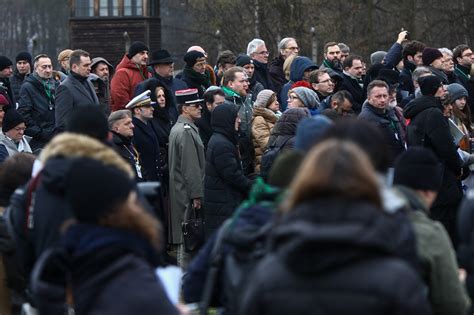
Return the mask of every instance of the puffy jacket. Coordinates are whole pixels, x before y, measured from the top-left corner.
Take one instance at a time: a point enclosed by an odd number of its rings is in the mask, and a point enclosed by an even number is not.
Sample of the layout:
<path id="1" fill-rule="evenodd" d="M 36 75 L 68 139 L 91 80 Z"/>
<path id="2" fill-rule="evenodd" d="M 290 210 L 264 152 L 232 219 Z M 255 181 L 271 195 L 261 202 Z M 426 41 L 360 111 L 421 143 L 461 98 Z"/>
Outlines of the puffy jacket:
<path id="1" fill-rule="evenodd" d="M 266 108 L 256 106 L 258 107 L 254 107 L 254 115 L 252 121 L 252 137 L 253 143 L 255 150 L 255 172 L 258 173 L 260 172 L 260 164 L 262 156 L 266 149 L 271 132 L 277 121 L 277 116 L 270 110 Z"/>
<path id="2" fill-rule="evenodd" d="M 205 177 L 204 184 L 204 213 L 206 224 L 206 237 L 210 236 L 234 211 L 249 191 L 251 186 L 251 181 L 244 175 L 237 146 L 238 140 L 238 136 L 235 130 L 235 123 L 238 113 L 238 109 L 235 105 L 229 104 L 224 104 L 217 107 L 213 112 L 211 123 L 214 132 L 208 144 L 206 155 Z"/>
<path id="3" fill-rule="evenodd" d="M 311 61 L 308 57 L 302 56 L 297 56 L 293 61 L 290 68 L 290 81 L 283 85 L 280 92 L 279 97 L 279 101 L 281 105 L 282 111 L 286 110 L 288 103 L 287 101 L 288 97 L 288 93 L 293 83 L 303 80 L 304 72 L 312 70 L 317 69 L 317 67 L 315 63 Z"/>
<path id="4" fill-rule="evenodd" d="M 363 201 L 350 201 L 342 199 L 323 199 L 305 203 L 294 209 L 273 231 L 272 253 L 262 260 L 253 274 L 246 290 L 239 314 L 270 314 L 274 315 L 285 314 L 431 314 L 425 286 L 415 270 L 398 256 L 399 244 L 386 241 L 400 233 L 397 223 L 381 210 Z"/>
<path id="5" fill-rule="evenodd" d="M 125 54 L 118 66 L 116 67 L 116 71 L 111 82 L 111 107 L 113 112 L 125 108 L 125 106 L 134 96 L 135 89 L 139 83 L 149 78 L 150 76 L 146 66 L 138 66 Z"/>

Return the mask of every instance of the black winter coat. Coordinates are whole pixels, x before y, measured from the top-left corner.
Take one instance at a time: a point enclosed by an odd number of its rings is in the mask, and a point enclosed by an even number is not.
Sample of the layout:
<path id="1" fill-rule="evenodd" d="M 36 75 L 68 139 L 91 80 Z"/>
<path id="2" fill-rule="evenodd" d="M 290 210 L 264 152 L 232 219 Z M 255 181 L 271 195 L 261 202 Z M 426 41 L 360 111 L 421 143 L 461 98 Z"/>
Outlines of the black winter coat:
<path id="1" fill-rule="evenodd" d="M 352 108 L 356 113 L 360 113 L 362 108 L 362 104 L 363 104 L 366 98 L 366 94 L 363 93 L 363 87 L 359 84 L 357 80 L 352 78 L 344 73 L 343 74 L 343 79 L 342 83 L 338 89 L 339 90 L 345 90 L 349 92 L 352 96 Z"/>
<path id="2" fill-rule="evenodd" d="M 266 64 L 260 62 L 253 59 L 253 62 L 255 67 L 255 71 L 253 75 L 256 79 L 256 80 L 262 84 L 265 89 L 270 89 L 274 91 L 275 91 L 272 80 L 270 76 L 270 74 Z"/>
<path id="3" fill-rule="evenodd" d="M 65 290 L 64 280 L 70 275 L 69 282 L 74 303 L 75 314 L 104 315 L 152 314 L 161 315 L 177 315 L 178 311 L 170 302 L 160 281 L 155 274 L 156 257 L 151 254 L 155 251 L 148 242 L 137 234 L 123 230 L 84 224 L 76 224 L 69 228 L 63 238 L 63 244 L 58 250 L 46 252 L 40 259 L 35 268 L 32 279 L 32 286 L 33 297 L 37 302 L 37 306 L 42 314 L 63 314 Z"/>
<path id="4" fill-rule="evenodd" d="M 443 175 L 442 186 L 434 203 L 431 208 L 431 218 L 441 221 L 446 228 L 453 242 L 455 243 L 456 237 L 455 228 L 457 211 L 463 195 L 461 183 L 457 178 L 461 173 L 461 162 L 449 130 L 448 120 L 443 115 L 441 101 L 437 98 L 433 96 L 422 96 L 410 102 L 404 109 L 404 116 L 411 121 L 407 128 L 407 134 L 408 146 L 412 146 L 421 145 L 433 151 L 443 166 L 444 170 Z"/>
<path id="5" fill-rule="evenodd" d="M 16 100 L 18 101 L 20 94 L 20 89 L 23 83 L 26 78 L 26 75 L 20 74 L 16 69 L 13 74 L 10 78 L 10 81 L 11 89 L 13 93 Z"/>
<path id="6" fill-rule="evenodd" d="M 294 146 L 296 131 L 298 123 L 303 119 L 310 116 L 308 109 L 304 108 L 293 108 L 285 111 L 281 117 L 276 123 L 273 129 L 268 142 L 267 148 L 271 146 L 283 146 L 281 150 L 286 149 L 292 149 Z"/>
<path id="7" fill-rule="evenodd" d="M 474 302 L 474 233 L 473 235 L 474 227 L 474 190 L 471 188 L 466 195 L 466 196 L 459 209 L 459 214 L 457 222 L 457 227 L 459 244 L 457 250 L 457 256 L 459 264 L 459 267 L 465 269 L 467 274 L 466 281 L 466 286 L 470 299 Z M 472 180 L 469 184 L 472 184 Z M 472 187 L 472 185 L 468 186 Z"/>
<path id="8" fill-rule="evenodd" d="M 272 80 L 273 84 L 275 90 L 274 91 L 279 95 L 281 89 L 284 84 L 288 82 L 288 81 L 283 70 L 283 67 L 285 59 L 280 55 L 279 56 L 272 60 L 270 64 L 269 71 L 270 76 Z"/>
<path id="9" fill-rule="evenodd" d="M 115 132 L 112 132 L 112 136 L 111 147 L 131 166 L 135 174 L 136 181 L 139 182 L 144 180 L 143 167 L 138 151 L 132 143 L 132 139 L 128 139 Z M 138 172 L 137 168 L 138 164 L 140 167 L 140 175 Z"/>
<path id="10" fill-rule="evenodd" d="M 151 124 L 143 122 L 137 118 L 133 117 L 132 120 L 134 127 L 135 125 L 134 131 L 133 142 L 140 155 L 140 160 L 145 181 L 162 181 L 162 175 L 160 161 L 160 147 L 157 136 Z"/>
<path id="11" fill-rule="evenodd" d="M 44 85 L 33 75 L 29 75 L 25 80 L 20 90 L 20 97 L 18 100 L 19 106 L 18 110 L 25 120 L 27 128 L 24 133 L 32 138 L 30 145 L 33 151 L 44 147 L 47 142 L 54 136 L 55 130 L 55 92 L 61 82 L 51 79 L 52 84 L 51 91 L 52 96 L 48 97 Z"/>
<path id="12" fill-rule="evenodd" d="M 381 210 L 363 202 L 330 199 L 309 202 L 294 209 L 282 223 L 274 229 L 273 242 L 273 252 L 261 261 L 249 282 L 239 314 L 253 315 L 302 314 L 400 314 L 431 314 L 427 294 L 427 290 L 416 271 L 408 264 L 397 256 L 397 244 L 389 241 L 399 231 L 397 223 Z"/>
<path id="13" fill-rule="evenodd" d="M 235 121 L 238 114 L 238 109 L 235 105 L 229 104 L 224 104 L 217 107 L 213 112 L 211 123 L 214 132 L 208 144 L 206 155 L 205 177 L 204 184 L 204 215 L 206 223 L 206 237 L 208 237 L 219 228 L 220 225 L 235 211 L 250 189 L 251 185 L 251 181 L 244 175 L 237 145 L 238 141 L 238 136 L 235 130 Z"/>
<path id="14" fill-rule="evenodd" d="M 405 139 L 403 139 L 403 133 L 401 124 L 402 124 L 392 109 L 387 109 L 383 110 L 375 107 L 366 102 L 363 106 L 358 118 L 371 122 L 377 125 L 381 131 L 385 139 L 390 151 L 390 165 L 392 165 L 398 155 L 405 151 Z"/>

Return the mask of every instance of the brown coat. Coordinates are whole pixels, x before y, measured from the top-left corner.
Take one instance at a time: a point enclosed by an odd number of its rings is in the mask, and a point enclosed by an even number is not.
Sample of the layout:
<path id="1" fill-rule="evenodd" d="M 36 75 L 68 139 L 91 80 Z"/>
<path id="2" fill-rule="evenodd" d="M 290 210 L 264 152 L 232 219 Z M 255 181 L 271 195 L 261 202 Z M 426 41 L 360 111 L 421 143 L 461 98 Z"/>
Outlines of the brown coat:
<path id="1" fill-rule="evenodd" d="M 278 118 L 272 111 L 266 108 L 258 106 L 254 108 L 252 123 L 252 135 L 255 152 L 255 170 L 257 173 L 260 172 L 260 165 L 262 156 L 267 146 L 270 135 L 273 128 Z"/>

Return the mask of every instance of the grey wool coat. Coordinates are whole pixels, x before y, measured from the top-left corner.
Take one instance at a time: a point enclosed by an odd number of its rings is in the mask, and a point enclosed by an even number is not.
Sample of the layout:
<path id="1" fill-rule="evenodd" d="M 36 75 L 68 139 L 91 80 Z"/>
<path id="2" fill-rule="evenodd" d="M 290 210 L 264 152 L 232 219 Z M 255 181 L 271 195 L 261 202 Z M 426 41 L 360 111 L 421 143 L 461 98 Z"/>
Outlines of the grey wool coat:
<path id="1" fill-rule="evenodd" d="M 198 128 L 192 121 L 186 118 L 181 115 L 171 130 L 169 138 L 169 152 L 170 194 L 171 213 L 170 214 L 170 243 L 175 244 L 179 244 L 183 242 L 182 238 L 181 223 L 183 222 L 185 211 L 192 206 L 192 199 L 203 197 L 203 188 L 205 164 L 205 159 L 204 146 L 199 135 Z"/>

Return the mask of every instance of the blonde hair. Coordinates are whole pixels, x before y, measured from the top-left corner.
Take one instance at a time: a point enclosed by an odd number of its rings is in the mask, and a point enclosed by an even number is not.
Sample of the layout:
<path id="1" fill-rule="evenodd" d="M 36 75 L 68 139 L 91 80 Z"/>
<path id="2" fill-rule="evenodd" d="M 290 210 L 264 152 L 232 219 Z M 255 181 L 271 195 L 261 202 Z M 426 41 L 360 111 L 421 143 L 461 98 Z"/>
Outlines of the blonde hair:
<path id="1" fill-rule="evenodd" d="M 283 211 L 288 212 L 298 205 L 306 201 L 318 198 L 324 198 L 333 197 L 341 199 L 359 200 L 363 200 L 382 208 L 382 203 L 375 171 L 367 155 L 355 144 L 349 141 L 333 140 L 327 140 L 314 147 L 303 162 L 289 189 L 289 196 L 282 208 Z"/>
<path id="2" fill-rule="evenodd" d="M 283 66 L 283 71 L 287 80 L 290 80 L 290 71 L 291 65 L 294 60 L 297 56 L 295 55 L 289 55 L 285 60 Z"/>

